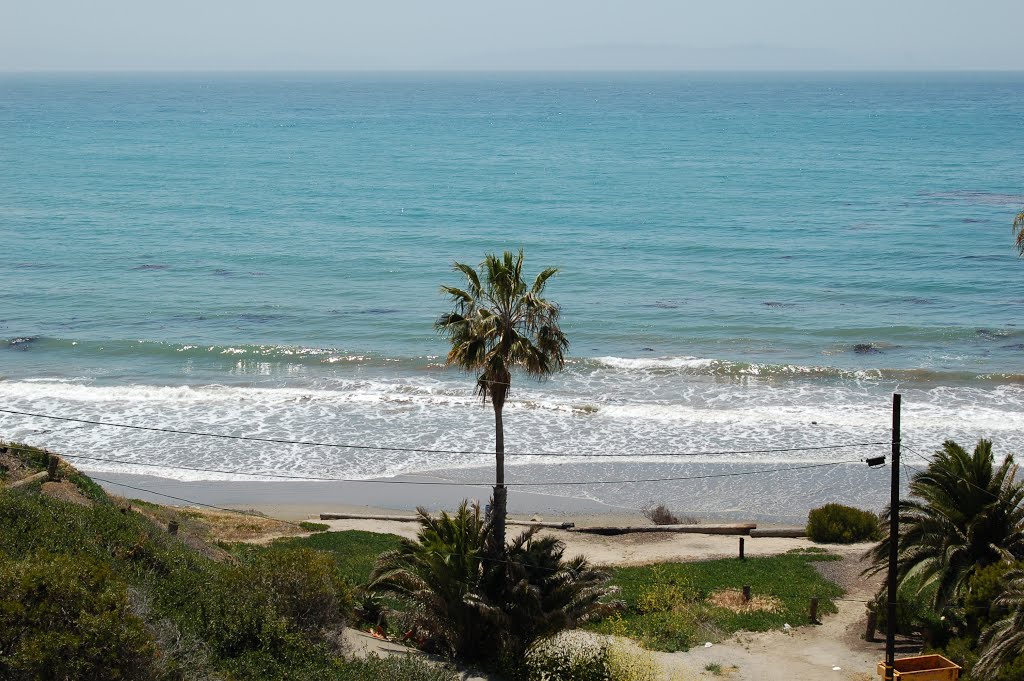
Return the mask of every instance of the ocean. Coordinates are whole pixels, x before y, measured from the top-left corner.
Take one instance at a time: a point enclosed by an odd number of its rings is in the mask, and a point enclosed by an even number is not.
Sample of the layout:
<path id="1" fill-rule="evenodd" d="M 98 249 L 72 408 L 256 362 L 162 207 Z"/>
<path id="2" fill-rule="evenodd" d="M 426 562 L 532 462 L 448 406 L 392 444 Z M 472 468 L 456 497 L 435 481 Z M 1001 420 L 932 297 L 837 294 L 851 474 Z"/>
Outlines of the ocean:
<path id="1" fill-rule="evenodd" d="M 906 463 L 918 467 L 948 437 L 968 446 L 989 437 L 1000 454 L 1020 454 L 1024 443 L 1024 263 L 1014 251 L 1010 223 L 1024 205 L 1024 74 L 0 74 L 0 408 L 162 428 L 431 451 L 381 451 L 217 440 L 0 413 L 0 436 L 119 462 L 77 461 L 86 470 L 156 474 L 184 480 L 240 478 L 175 467 L 356 479 L 418 474 L 481 483 L 493 475 L 493 413 L 473 395 L 473 377 L 443 367 L 447 346 L 431 324 L 448 306 L 438 286 L 459 283 L 451 262 L 478 263 L 487 252 L 525 249 L 527 274 L 558 266 L 547 295 L 559 303 L 571 347 L 566 371 L 541 383 L 516 375 L 505 417 L 509 481 L 544 483 L 530 489 L 631 507 L 656 499 L 696 513 L 762 514 L 765 495 L 780 500 L 772 515 L 835 497 L 873 509 L 886 503 L 887 474 L 849 481 L 863 458 L 887 453 L 890 426 L 891 393 L 902 393 Z M 744 471 L 821 463 L 837 467 L 743 477 L 745 487 L 699 483 L 554 484 L 698 475 L 710 469 Z"/>

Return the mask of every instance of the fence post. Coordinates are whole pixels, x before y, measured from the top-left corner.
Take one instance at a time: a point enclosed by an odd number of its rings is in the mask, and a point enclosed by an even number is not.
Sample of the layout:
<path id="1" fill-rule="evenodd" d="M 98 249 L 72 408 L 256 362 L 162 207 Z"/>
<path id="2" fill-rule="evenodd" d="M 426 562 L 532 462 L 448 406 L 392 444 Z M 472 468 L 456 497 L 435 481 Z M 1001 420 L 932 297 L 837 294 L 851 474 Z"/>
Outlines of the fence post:
<path id="1" fill-rule="evenodd" d="M 173 521 L 169 521 L 167 528 L 168 533 L 172 536 L 176 536 L 178 533 L 179 525 L 177 521 L 171 520 Z"/>
<path id="2" fill-rule="evenodd" d="M 745 541 L 744 537 L 739 537 L 739 559 L 744 561 L 745 557 Z"/>
<path id="3" fill-rule="evenodd" d="M 749 585 L 745 585 L 742 587 L 743 599 L 743 603 L 749 602 L 751 598 L 751 588 Z"/>
<path id="4" fill-rule="evenodd" d="M 877 628 L 877 611 L 874 609 L 870 609 L 867 614 L 867 618 L 865 636 L 865 640 L 869 642 L 875 642 L 875 636 Z"/>
<path id="5" fill-rule="evenodd" d="M 58 481 L 58 472 L 59 458 L 53 452 L 47 452 L 47 480 L 53 482 Z"/>

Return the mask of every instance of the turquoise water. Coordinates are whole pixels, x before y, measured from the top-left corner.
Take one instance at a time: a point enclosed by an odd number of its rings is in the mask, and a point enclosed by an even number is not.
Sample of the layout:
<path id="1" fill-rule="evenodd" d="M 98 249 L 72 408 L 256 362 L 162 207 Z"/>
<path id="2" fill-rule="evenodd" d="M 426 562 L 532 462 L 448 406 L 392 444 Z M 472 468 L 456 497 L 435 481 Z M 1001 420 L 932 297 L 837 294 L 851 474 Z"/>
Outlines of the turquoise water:
<path id="1" fill-rule="evenodd" d="M 554 264 L 563 270 L 548 291 L 561 304 L 573 360 L 566 373 L 542 385 L 517 379 L 508 419 L 509 449 L 557 454 L 616 451 L 666 457 L 674 452 L 848 442 L 887 436 L 889 392 L 905 393 L 907 435 L 925 452 L 946 438 L 993 437 L 1002 451 L 1022 449 L 1024 396 L 1024 265 L 1013 251 L 1010 223 L 1024 204 L 1024 74 L 552 75 L 83 75 L 0 76 L 0 339 L 0 402 L 12 408 L 228 432 L 449 448 L 487 448 L 491 415 L 473 399 L 467 377 L 439 368 L 446 348 L 430 324 L 446 307 L 437 286 L 455 280 L 451 261 L 478 262 L 485 252 L 524 247 L 530 271 Z M 239 469 L 302 473 L 314 459 L 318 472 L 357 477 L 485 465 L 487 457 L 359 456 L 242 446 L 230 454 Z M 220 443 L 117 433 L 131 458 L 195 465 L 224 458 Z M 0 414 L 2 432 L 43 444 L 100 451 L 112 433 Z M 718 457 L 724 461 L 841 460 L 847 453 L 827 452 Z"/>

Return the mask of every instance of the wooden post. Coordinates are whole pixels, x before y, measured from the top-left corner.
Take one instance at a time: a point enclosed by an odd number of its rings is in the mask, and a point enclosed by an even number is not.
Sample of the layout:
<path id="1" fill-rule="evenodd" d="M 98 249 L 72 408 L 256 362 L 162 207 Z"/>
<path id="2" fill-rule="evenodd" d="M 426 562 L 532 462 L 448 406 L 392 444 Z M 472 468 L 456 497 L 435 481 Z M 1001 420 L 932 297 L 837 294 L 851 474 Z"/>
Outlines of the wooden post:
<path id="1" fill-rule="evenodd" d="M 172 520 L 168 524 L 167 528 L 168 532 L 171 536 L 176 536 L 178 532 L 179 526 L 177 521 Z"/>
<path id="2" fill-rule="evenodd" d="M 53 482 L 58 481 L 58 473 L 59 457 L 50 452 L 47 452 L 48 459 L 47 460 L 47 480 Z"/>
<path id="3" fill-rule="evenodd" d="M 875 642 L 875 636 L 877 628 L 877 612 L 874 608 L 868 611 L 867 618 L 865 636 L 865 640 L 869 642 Z"/>
<path id="4" fill-rule="evenodd" d="M 749 602 L 751 598 L 751 588 L 749 585 L 745 585 L 742 587 L 743 599 L 743 603 Z"/>
<path id="5" fill-rule="evenodd" d="M 745 546 L 745 541 L 744 537 L 739 537 L 739 560 L 745 560 L 744 550 Z"/>
<path id="6" fill-rule="evenodd" d="M 810 599 L 810 613 L 809 620 L 811 624 L 820 624 L 817 615 L 819 600 L 816 596 Z"/>
<path id="7" fill-rule="evenodd" d="M 894 681 L 895 642 L 897 601 L 897 574 L 899 531 L 899 510 L 900 494 L 899 471 L 901 446 L 901 394 L 894 392 L 892 407 L 891 477 L 890 508 L 889 555 L 887 582 L 887 612 L 886 649 L 884 671 L 884 681 Z"/>

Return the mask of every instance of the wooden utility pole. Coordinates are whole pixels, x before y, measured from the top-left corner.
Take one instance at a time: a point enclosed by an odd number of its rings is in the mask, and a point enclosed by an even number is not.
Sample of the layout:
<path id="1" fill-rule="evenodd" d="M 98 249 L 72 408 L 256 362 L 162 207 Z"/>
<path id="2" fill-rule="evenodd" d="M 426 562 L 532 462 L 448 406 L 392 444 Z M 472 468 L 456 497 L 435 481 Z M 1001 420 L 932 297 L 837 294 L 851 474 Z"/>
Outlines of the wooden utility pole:
<path id="1" fill-rule="evenodd" d="M 892 451 L 889 547 L 889 558 L 887 588 L 888 594 L 886 632 L 885 681 L 894 681 L 895 634 L 897 615 L 897 568 L 898 556 L 900 483 L 899 476 L 900 454 L 900 424 L 901 394 L 894 392 L 892 410 Z"/>

